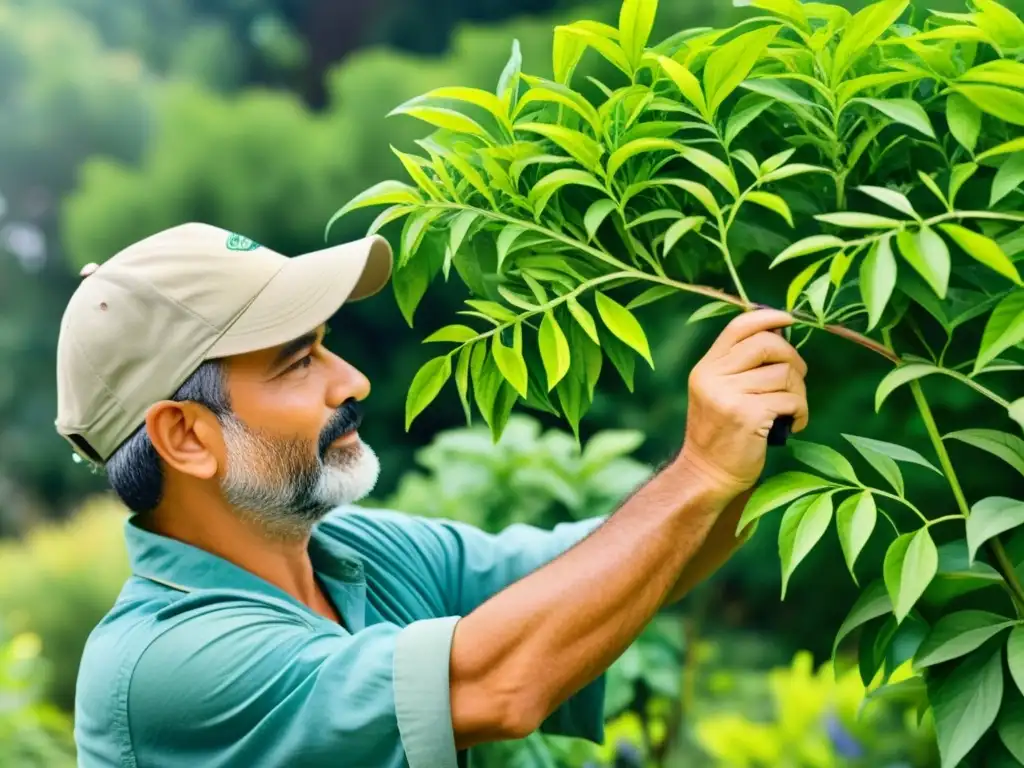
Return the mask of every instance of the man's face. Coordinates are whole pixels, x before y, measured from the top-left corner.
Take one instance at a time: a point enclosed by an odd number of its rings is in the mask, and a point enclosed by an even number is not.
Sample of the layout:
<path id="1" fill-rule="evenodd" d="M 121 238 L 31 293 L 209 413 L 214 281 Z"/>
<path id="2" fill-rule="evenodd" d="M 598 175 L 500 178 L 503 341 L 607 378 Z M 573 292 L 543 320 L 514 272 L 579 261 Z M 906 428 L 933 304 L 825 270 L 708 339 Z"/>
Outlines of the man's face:
<path id="1" fill-rule="evenodd" d="M 226 469 L 219 477 L 225 500 L 272 536 L 284 539 L 300 538 L 333 507 L 362 499 L 373 489 L 379 474 L 378 458 L 356 433 L 360 420 L 359 402 L 369 393 L 369 382 L 360 372 L 326 349 L 323 343 L 324 327 L 280 347 L 230 358 L 226 366 L 226 379 L 232 414 L 222 421 Z"/>

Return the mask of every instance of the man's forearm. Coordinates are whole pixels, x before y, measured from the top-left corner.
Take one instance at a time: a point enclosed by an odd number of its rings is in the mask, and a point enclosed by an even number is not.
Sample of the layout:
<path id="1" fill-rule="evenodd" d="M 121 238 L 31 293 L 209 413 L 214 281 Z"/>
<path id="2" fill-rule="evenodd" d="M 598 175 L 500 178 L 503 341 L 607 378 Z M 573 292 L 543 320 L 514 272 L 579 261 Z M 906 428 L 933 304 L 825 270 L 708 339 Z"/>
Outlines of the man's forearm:
<path id="1" fill-rule="evenodd" d="M 687 595 L 690 591 L 713 574 L 747 541 L 754 530 L 754 526 L 748 526 L 738 538 L 736 530 L 744 508 L 753 491 L 750 490 L 735 498 L 718 517 L 693 556 L 689 559 L 666 601 L 666 605 L 677 602 Z"/>
<path id="2" fill-rule="evenodd" d="M 677 463 L 658 474 L 591 535 L 552 562 L 500 592 L 460 621 L 455 630 L 451 658 L 451 706 L 457 746 L 463 748 L 480 742 L 525 735 L 570 696 L 600 675 L 629 645 L 672 594 L 684 570 L 729 502 L 710 493 L 701 475 Z"/>

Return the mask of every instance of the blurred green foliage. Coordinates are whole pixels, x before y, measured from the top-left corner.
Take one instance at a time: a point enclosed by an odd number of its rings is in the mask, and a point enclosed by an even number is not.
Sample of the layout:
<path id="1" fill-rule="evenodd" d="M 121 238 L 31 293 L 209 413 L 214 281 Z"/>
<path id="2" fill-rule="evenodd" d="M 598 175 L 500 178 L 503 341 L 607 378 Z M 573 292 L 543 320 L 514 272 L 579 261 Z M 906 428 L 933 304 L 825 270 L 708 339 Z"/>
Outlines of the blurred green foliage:
<path id="1" fill-rule="evenodd" d="M 27 632 L 8 637 L 0 630 L 0 765 L 22 768 L 72 768 L 75 764 L 75 754 L 70 720 L 67 715 L 42 698 L 42 682 L 45 675 L 45 662 L 40 656 L 40 642 L 38 637 Z"/>

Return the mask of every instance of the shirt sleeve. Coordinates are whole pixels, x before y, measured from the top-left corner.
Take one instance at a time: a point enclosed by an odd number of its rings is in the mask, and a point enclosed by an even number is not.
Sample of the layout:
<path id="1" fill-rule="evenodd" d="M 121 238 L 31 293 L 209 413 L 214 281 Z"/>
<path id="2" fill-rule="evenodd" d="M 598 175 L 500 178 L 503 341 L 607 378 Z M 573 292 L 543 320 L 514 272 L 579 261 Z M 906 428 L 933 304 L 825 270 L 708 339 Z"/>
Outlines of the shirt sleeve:
<path id="1" fill-rule="evenodd" d="M 418 517 L 390 511 L 374 511 L 358 522 L 351 516 L 347 522 L 375 528 L 377 537 L 383 537 L 389 548 L 399 547 L 407 558 L 418 558 L 422 560 L 419 572 L 432 574 L 438 585 L 446 612 L 461 616 L 468 614 L 496 593 L 551 561 L 581 541 L 607 519 L 600 517 L 559 524 L 549 530 L 524 524 L 514 524 L 497 533 L 489 533 L 468 524 L 444 519 Z M 546 733 L 579 737 L 600 743 L 603 739 L 603 711 L 605 680 L 602 676 L 580 691 L 550 716 L 540 729 Z"/>
<path id="2" fill-rule="evenodd" d="M 317 630 L 296 617 L 261 606 L 230 604 L 211 608 L 164 631 L 148 646 L 136 665 L 128 689 L 128 724 L 137 765 L 173 768 L 300 765 L 312 767 L 341 765 L 408 766 L 412 768 L 457 768 L 451 719 L 448 671 L 452 636 L 458 617 L 421 620 L 403 627 L 379 623 L 353 635 Z"/>

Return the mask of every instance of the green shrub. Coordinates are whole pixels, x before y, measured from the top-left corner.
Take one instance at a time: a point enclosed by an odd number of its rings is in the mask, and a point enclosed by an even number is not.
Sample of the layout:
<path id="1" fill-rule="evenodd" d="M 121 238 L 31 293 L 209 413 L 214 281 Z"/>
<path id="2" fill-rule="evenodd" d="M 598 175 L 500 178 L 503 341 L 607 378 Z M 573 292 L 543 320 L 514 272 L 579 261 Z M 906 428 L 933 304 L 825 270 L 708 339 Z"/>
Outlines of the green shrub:
<path id="1" fill-rule="evenodd" d="M 45 664 L 39 656 L 41 645 L 38 636 L 26 633 L 7 638 L 0 632 L 0 765 L 21 768 L 72 768 L 75 764 L 75 752 L 71 721 L 65 714 L 49 704 L 41 701 Z"/>
<path id="2" fill-rule="evenodd" d="M 66 711 L 72 711 L 78 666 L 87 636 L 113 604 L 129 572 L 122 530 L 126 513 L 117 502 L 103 496 L 89 501 L 66 523 L 38 526 L 22 541 L 0 543 L 0 571 L 4 576 L 0 583 L 0 620 L 12 633 L 30 633 L 39 639 L 42 654 L 50 669 L 45 687 L 46 699 Z"/>
<path id="3" fill-rule="evenodd" d="M 1024 253 L 1024 62 L 1024 20 L 994 0 L 975 0 L 963 13 L 913 11 L 906 0 L 883 0 L 853 14 L 840 6 L 791 0 L 749 0 L 759 13 L 728 29 L 686 29 L 648 47 L 656 0 L 625 0 L 617 27 L 581 21 L 555 28 L 552 80 L 525 74 L 516 49 L 493 92 L 451 85 L 400 105 L 393 111 L 433 126 L 415 155 L 395 150 L 411 182 L 383 181 L 350 200 L 332 220 L 369 205 L 387 205 L 370 230 L 401 221 L 394 293 L 408 320 L 437 275 L 456 276 L 470 291 L 461 322 L 438 329 L 426 341 L 451 345 L 422 366 L 409 385 L 405 419 L 409 426 L 453 377 L 468 417 L 474 405 L 498 438 L 517 402 L 565 419 L 575 432 L 592 402 L 606 360 L 631 389 L 638 360 L 653 367 L 650 342 L 634 310 L 681 293 L 709 298 L 689 322 L 750 309 L 769 268 L 791 276 L 784 304 L 799 320 L 790 337 L 800 347 L 812 337 L 855 343 L 897 366 L 878 383 L 874 405 L 913 406 L 929 439 L 931 458 L 902 444 L 843 433 L 843 444 L 860 467 L 830 445 L 792 440 L 791 455 L 805 469 L 770 477 L 752 497 L 739 528 L 784 506 L 779 533 L 783 598 L 792 573 L 835 521 L 847 569 L 865 585 L 836 642 L 859 630 L 862 680 L 885 682 L 909 659 L 915 674 L 891 688 L 931 709 L 943 768 L 970 761 L 1024 760 L 1024 590 L 1019 572 L 1024 556 L 1024 504 L 1010 489 L 1024 471 L 1024 399 L 1020 390 L 1024 336 L 1024 289 L 1017 264 Z M 979 407 L 943 432 L 924 386 L 976 396 Z M 978 497 L 966 495 L 952 458 L 975 450 L 994 458 Z M 909 497 L 905 470 L 913 488 L 928 487 L 930 472 L 947 486 L 944 504 L 923 510 Z M 611 79 L 573 78 L 582 56 L 601 56 L 618 71 Z M 860 557 L 870 539 L 885 545 L 883 562 Z M 947 355 L 954 337 L 973 351 L 955 359 Z M 977 428 L 991 417 L 1002 418 L 1001 429 Z"/>
<path id="4" fill-rule="evenodd" d="M 417 461 L 428 473 L 411 471 L 403 475 L 394 494 L 385 503 L 387 507 L 464 521 L 494 533 L 517 521 L 549 528 L 563 521 L 607 514 L 649 477 L 651 469 L 628 456 L 643 443 L 643 435 L 635 431 L 611 430 L 595 433 L 581 452 L 571 436 L 558 430 L 542 431 L 539 421 L 525 416 L 512 417 L 499 441 L 494 442 L 485 427 L 454 429 L 439 433 L 429 445 L 418 452 Z"/>

